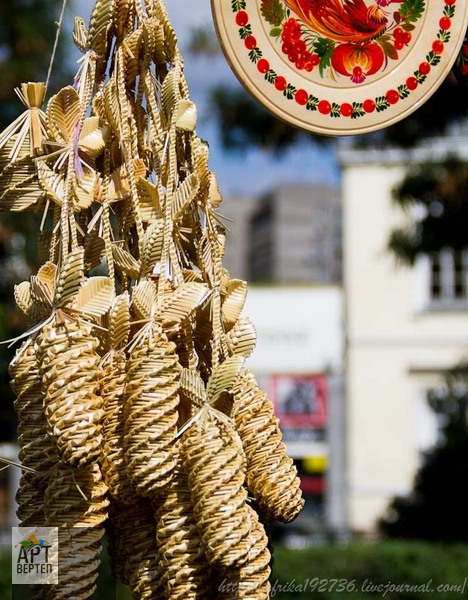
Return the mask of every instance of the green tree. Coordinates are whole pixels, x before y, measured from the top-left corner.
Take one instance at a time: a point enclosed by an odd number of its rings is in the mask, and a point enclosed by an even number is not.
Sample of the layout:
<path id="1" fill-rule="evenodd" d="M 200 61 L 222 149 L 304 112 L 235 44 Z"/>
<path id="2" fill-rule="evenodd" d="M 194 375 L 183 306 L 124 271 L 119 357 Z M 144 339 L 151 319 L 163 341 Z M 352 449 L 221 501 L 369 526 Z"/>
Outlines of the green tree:
<path id="1" fill-rule="evenodd" d="M 426 453 L 422 466 L 416 476 L 412 493 L 407 497 L 397 497 L 392 501 L 385 517 L 379 521 L 380 531 L 386 536 L 401 538 L 413 538 L 447 542 L 468 541 L 468 522 L 466 518 L 466 508 L 468 501 L 468 489 L 465 483 L 468 477 L 468 362 L 451 370 L 447 373 L 444 387 L 431 390 L 428 394 L 428 402 L 443 423 L 440 440 L 433 449 Z"/>

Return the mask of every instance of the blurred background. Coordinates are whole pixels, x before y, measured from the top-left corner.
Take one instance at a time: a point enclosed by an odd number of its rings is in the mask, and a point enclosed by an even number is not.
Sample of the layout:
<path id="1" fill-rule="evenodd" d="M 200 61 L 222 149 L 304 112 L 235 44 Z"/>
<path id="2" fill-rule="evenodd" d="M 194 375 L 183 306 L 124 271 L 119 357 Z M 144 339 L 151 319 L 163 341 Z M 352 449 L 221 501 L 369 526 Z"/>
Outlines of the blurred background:
<path id="1" fill-rule="evenodd" d="M 468 466 L 467 404 L 468 400 L 468 98 L 466 82 L 468 43 L 453 70 L 429 102 L 403 121 L 380 132 L 350 138 L 330 139 L 299 131 L 275 119 L 246 95 L 221 54 L 213 27 L 209 0 L 166 0 L 183 55 L 190 92 L 199 109 L 198 135 L 210 143 L 210 168 L 217 174 L 224 201 L 220 212 L 232 219 L 224 264 L 233 277 L 247 280 L 250 289 L 244 312 L 256 324 L 258 344 L 248 363 L 275 405 L 289 454 L 296 462 L 306 500 L 305 510 L 292 525 L 272 527 L 271 534 L 277 551 L 272 582 L 340 579 L 379 582 L 452 585 L 444 597 L 460 597 L 468 556 L 467 490 Z M 58 0 L 0 0 L 0 126 L 1 130 L 23 110 L 12 90 L 22 82 L 45 79 L 62 2 Z M 0 214 L 0 338 L 9 339 L 26 327 L 14 307 L 13 286 L 34 271 L 36 220 Z M 87 19 L 93 4 L 92 0 L 69 1 L 50 88 L 70 82 L 79 56 L 69 36 L 75 13 Z M 14 460 L 16 422 L 7 369 L 15 349 L 0 345 L 0 455 Z M 12 468 L 0 471 L 0 535 L 7 541 L 11 526 L 16 524 L 14 496 L 20 472 Z M 276 592 L 278 598 L 338 597 L 336 591 L 311 586 L 306 590 Z M 395 598 L 430 598 L 431 594 L 415 591 L 386 595 Z"/>

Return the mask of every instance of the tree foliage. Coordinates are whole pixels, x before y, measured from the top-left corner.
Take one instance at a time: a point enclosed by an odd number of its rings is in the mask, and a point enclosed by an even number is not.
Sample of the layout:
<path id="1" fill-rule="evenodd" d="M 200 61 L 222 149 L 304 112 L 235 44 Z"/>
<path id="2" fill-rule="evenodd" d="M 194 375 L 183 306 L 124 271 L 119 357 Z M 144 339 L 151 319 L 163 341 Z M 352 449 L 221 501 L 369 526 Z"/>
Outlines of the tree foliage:
<path id="1" fill-rule="evenodd" d="M 465 483 L 468 477 L 468 365 L 466 363 L 449 371 L 446 376 L 445 386 L 439 389 L 433 389 L 428 394 L 428 401 L 431 407 L 439 416 L 439 420 L 445 423 L 442 428 L 441 441 L 425 456 L 423 464 L 416 476 L 413 491 L 409 497 L 397 497 L 391 502 L 387 515 L 380 520 L 379 525 L 383 534 L 391 537 L 453 542 L 468 542 L 468 522 L 466 518 L 466 508 L 468 501 L 468 489 Z"/>
<path id="2" fill-rule="evenodd" d="M 427 254 L 438 251 L 447 246 L 460 251 L 468 245 L 468 164 L 458 160 L 449 159 L 442 164 L 426 164 L 418 165 L 410 169 L 403 180 L 394 190 L 394 199 L 404 209 L 418 208 L 417 212 L 423 215 L 419 220 L 412 221 L 407 227 L 392 231 L 389 242 L 389 247 L 403 263 L 412 264 L 419 254 Z"/>

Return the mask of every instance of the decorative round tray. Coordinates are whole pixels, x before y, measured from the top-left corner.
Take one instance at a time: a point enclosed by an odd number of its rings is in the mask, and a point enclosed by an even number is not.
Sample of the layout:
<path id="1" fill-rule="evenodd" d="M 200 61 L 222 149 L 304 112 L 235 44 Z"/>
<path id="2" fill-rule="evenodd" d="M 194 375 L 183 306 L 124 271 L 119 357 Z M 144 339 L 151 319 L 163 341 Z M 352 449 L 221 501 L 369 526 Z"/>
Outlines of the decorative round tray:
<path id="1" fill-rule="evenodd" d="M 298 127 L 327 135 L 347 135 L 371 132 L 397 122 L 421 106 L 443 81 L 456 58 L 463 41 L 468 21 L 468 0 L 211 0 L 216 29 L 227 59 L 238 78 L 252 95 L 274 114 Z"/>

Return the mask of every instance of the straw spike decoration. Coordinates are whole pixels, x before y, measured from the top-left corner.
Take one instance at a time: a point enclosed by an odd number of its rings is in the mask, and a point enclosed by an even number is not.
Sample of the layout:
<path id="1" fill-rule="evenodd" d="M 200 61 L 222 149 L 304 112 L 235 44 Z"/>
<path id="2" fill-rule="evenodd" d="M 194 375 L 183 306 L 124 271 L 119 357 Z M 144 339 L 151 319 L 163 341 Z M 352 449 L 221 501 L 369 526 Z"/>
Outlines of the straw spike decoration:
<path id="1" fill-rule="evenodd" d="M 278 423 L 278 419 L 274 416 L 273 405 L 259 388 L 254 375 L 246 369 L 239 377 L 232 391 L 234 399 L 233 415 L 247 458 L 247 486 L 268 518 L 290 523 L 298 514 L 304 505 L 296 469 L 291 458 L 287 454 Z"/>
<path id="2" fill-rule="evenodd" d="M 19 339 L 26 339 L 9 368 L 16 399 L 21 460 L 25 468 L 18 496 L 20 520 L 32 524 L 44 514 L 44 504 L 35 500 L 46 488 L 47 519 L 61 526 L 97 524 L 92 536 L 77 537 L 84 569 L 80 573 L 73 553 L 63 555 L 60 569 L 65 587 L 51 586 L 47 598 L 90 598 L 95 585 L 97 554 L 108 502 L 112 502 L 112 523 L 115 572 L 132 587 L 135 598 L 211 597 L 219 592 L 209 570 L 234 569 L 239 597 L 267 597 L 268 556 L 260 526 L 247 497 L 246 484 L 266 518 L 288 521 L 296 517 L 303 503 L 295 470 L 285 450 L 272 408 L 250 375 L 239 373 L 255 345 L 255 326 L 242 314 L 248 285 L 230 275 L 222 265 L 227 228 L 219 208 L 222 199 L 216 177 L 209 167 L 209 146 L 196 135 L 197 108 L 190 98 L 177 38 L 162 0 L 96 0 L 88 24 L 78 16 L 71 36 L 82 54 L 73 83 L 55 91 L 44 107 L 45 83 L 24 82 L 17 93 L 26 110 L 0 135 L 0 210 L 38 213 L 38 256 L 44 261 L 37 273 L 15 287 L 15 301 L 31 326 Z M 128 535 L 133 554 L 125 552 L 119 538 Z M 195 554 L 195 531 L 202 539 Z M 165 554 L 158 558 L 155 537 Z M 155 510 L 161 528 L 157 535 Z"/>

